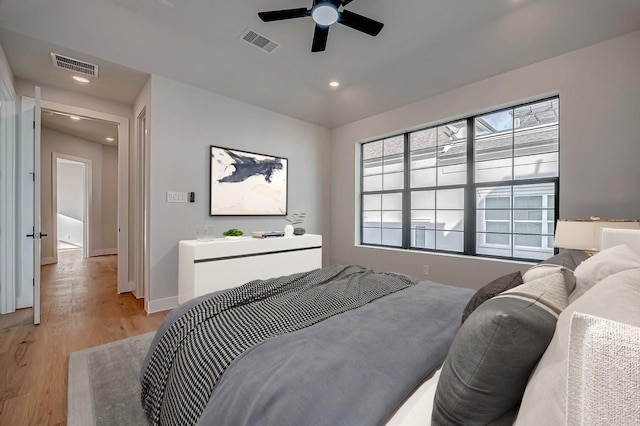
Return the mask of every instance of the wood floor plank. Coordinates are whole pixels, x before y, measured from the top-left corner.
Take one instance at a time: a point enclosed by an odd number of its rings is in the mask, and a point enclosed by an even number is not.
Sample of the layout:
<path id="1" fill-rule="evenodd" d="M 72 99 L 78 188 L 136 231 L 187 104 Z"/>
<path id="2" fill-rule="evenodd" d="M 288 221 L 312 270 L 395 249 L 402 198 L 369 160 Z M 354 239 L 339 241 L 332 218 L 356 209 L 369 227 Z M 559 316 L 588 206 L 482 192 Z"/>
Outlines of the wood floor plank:
<path id="1" fill-rule="evenodd" d="M 117 295 L 117 256 L 106 256 L 83 259 L 80 250 L 59 251 L 59 263 L 43 266 L 41 272 L 42 283 L 41 324 L 37 326 L 32 325 L 32 309 L 21 309 L 12 314 L 0 315 L 0 425 L 62 425 L 66 423 L 68 363 L 69 353 L 117 340 L 156 330 L 166 315 L 166 311 L 150 315 L 144 312 L 142 299 L 137 299 L 130 293 Z"/>

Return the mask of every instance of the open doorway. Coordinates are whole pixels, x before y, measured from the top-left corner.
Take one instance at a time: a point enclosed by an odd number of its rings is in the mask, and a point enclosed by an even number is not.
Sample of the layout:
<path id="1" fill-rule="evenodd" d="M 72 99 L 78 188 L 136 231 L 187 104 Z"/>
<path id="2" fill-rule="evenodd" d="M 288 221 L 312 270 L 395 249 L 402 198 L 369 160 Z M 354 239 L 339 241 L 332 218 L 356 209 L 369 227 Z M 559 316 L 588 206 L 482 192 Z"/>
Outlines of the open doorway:
<path id="1" fill-rule="evenodd" d="M 118 127 L 116 123 L 85 116 L 44 108 L 42 112 L 41 153 L 41 208 L 42 228 L 54 238 L 42 240 L 42 264 L 57 263 L 60 250 L 81 250 L 83 258 L 104 255 L 114 255 L 118 252 Z"/>
<path id="2" fill-rule="evenodd" d="M 58 255 L 61 250 L 74 250 L 81 251 L 84 258 L 89 257 L 89 201 L 91 197 L 91 177 L 92 173 L 91 160 L 57 153 L 53 153 L 52 161 L 53 193 L 53 204 L 52 213 L 54 217 L 53 234 L 56 253 L 55 257 L 57 262 Z"/>
<path id="3" fill-rule="evenodd" d="M 56 118 L 66 126 L 82 123 L 100 123 L 109 125 L 113 130 L 113 136 L 103 136 L 103 140 L 77 145 L 83 147 L 84 151 L 69 154 L 78 157 L 92 160 L 92 172 L 91 185 L 93 202 L 89 202 L 87 217 L 91 226 L 87 233 L 89 256 L 114 255 L 116 267 L 112 269 L 117 278 L 117 293 L 123 293 L 132 290 L 128 280 L 128 242 L 129 132 L 129 118 L 52 101 L 42 100 L 38 107 L 39 91 L 37 86 L 35 99 L 23 96 L 21 100 L 20 128 L 19 199 L 19 230 L 26 236 L 17 243 L 20 260 L 19 281 L 16 287 L 16 308 L 34 306 L 34 322 L 39 321 L 39 313 L 41 264 L 54 262 L 58 238 L 53 238 L 54 229 L 53 196 L 52 186 L 44 184 L 46 179 L 53 181 L 53 152 L 68 153 L 56 145 L 45 147 L 41 136 L 47 137 L 46 133 L 57 136 L 58 142 L 63 138 L 75 140 L 80 138 L 44 122 L 50 118 Z M 103 159 L 113 163 L 116 167 L 102 167 L 102 162 L 94 161 L 90 151 L 103 151 Z M 95 204 L 113 209 L 112 213 L 104 214 Z M 76 259 L 82 263 L 75 266 L 84 270 L 84 259 L 80 254 Z M 47 196 L 49 208 L 48 215 L 42 208 Z M 115 191 L 102 191 L 102 185 L 111 185 Z M 112 228 L 114 232 L 103 232 L 104 225 Z M 29 238 L 29 234 L 38 235 L 37 245 L 35 238 Z M 109 143 L 113 144 L 112 149 L 107 149 Z M 72 271 L 71 266 L 62 270 Z"/>

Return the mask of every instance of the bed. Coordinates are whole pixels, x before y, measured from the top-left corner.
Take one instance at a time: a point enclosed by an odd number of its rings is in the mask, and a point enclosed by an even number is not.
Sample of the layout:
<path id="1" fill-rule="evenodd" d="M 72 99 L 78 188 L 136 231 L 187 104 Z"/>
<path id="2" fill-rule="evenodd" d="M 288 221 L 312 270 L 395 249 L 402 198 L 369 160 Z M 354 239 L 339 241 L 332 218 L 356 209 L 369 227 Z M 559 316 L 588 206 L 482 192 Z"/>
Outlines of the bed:
<path id="1" fill-rule="evenodd" d="M 379 273 L 355 266 L 337 266 L 295 275 L 290 279 L 278 279 L 252 282 L 231 290 L 197 298 L 179 307 L 168 316 L 155 337 L 143 368 L 142 392 L 150 386 L 167 386 L 161 391 L 163 400 L 154 411 L 144 406 L 151 423 L 170 424 L 180 420 L 185 423 L 249 425 L 258 424 L 383 424 L 414 390 L 433 374 L 441 364 L 460 325 L 460 316 L 475 291 L 423 281 L 403 275 Z M 261 340 L 235 356 L 215 383 L 205 401 L 188 408 L 177 394 L 192 394 L 193 382 L 188 378 L 177 378 L 175 364 L 165 370 L 168 379 L 155 384 L 149 365 L 153 363 L 153 354 L 160 352 L 170 330 L 194 312 L 194 308 L 222 297 L 246 300 L 265 295 L 266 305 L 287 306 L 288 317 L 296 318 L 299 304 L 307 311 L 306 298 L 313 299 L 313 304 L 325 306 L 338 297 L 328 317 L 313 323 L 316 318 L 302 318 L 303 327 L 287 326 L 292 329 L 284 334 L 277 329 L 272 337 Z M 278 291 L 296 295 L 284 301 L 270 299 L 274 286 Z M 252 315 L 247 305 L 240 305 L 233 315 Z M 178 355 L 192 359 L 197 351 L 186 348 Z M 342 304 L 351 307 L 364 294 L 364 300 L 352 309 L 342 309 Z M 202 327 L 194 326 L 190 334 L 203 334 Z M 381 286 L 374 295 L 362 290 Z M 187 368 L 198 369 L 203 361 L 199 360 Z M 153 391 L 145 394 L 148 404 Z M 187 333 L 170 339 L 184 339 Z M 208 380 L 196 380 L 199 386 Z"/>
<path id="2" fill-rule="evenodd" d="M 336 266 L 287 277 L 246 284 L 238 288 L 201 297 L 180 306 L 169 315 L 157 333 L 142 367 L 142 403 L 151 424 L 292 425 L 377 425 L 538 424 L 565 424 L 565 417 L 581 410 L 566 411 L 572 400 L 566 399 L 569 369 L 568 343 L 572 335 L 571 322 L 575 312 L 591 314 L 640 326 L 640 312 L 634 301 L 640 300 L 640 253 L 635 253 L 639 233 L 613 238 L 617 245 L 589 259 L 582 252 L 566 252 L 530 269 L 524 276 L 514 275 L 489 287 L 495 294 L 443 285 L 400 274 L 380 273 L 355 266 Z M 630 307 L 622 317 L 605 302 L 607 297 L 615 297 L 616 304 Z M 237 328 L 246 322 L 267 325 L 251 332 Z M 317 303 L 324 307 L 298 319 L 300 308 L 313 311 Z M 250 306 L 261 305 L 261 313 L 253 319 Z M 478 296 L 480 300 L 471 313 L 466 312 Z M 610 294 L 607 289 L 618 286 L 623 290 Z M 216 349 L 212 339 L 226 341 Z M 508 318 L 512 323 L 496 322 L 495 318 Z M 215 325 L 201 326 L 216 316 Z M 376 292 L 362 291 L 374 287 Z"/>

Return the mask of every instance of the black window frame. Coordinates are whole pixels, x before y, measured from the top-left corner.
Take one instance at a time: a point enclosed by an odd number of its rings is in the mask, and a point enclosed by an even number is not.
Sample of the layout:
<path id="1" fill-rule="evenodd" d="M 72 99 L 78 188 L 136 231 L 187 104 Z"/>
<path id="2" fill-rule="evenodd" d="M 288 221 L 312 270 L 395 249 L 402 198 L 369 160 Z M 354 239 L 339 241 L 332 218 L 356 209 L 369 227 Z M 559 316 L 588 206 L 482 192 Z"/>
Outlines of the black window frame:
<path id="1" fill-rule="evenodd" d="M 425 127 L 390 135 L 386 137 L 360 143 L 360 163 L 359 186 L 360 202 L 359 229 L 360 233 L 359 244 L 366 247 L 376 247 L 449 254 L 530 262 L 531 261 L 540 262 L 539 258 L 531 258 L 482 254 L 477 253 L 476 239 L 477 235 L 477 221 L 476 190 L 487 187 L 511 187 L 511 222 L 515 223 L 513 216 L 516 209 L 513 202 L 515 198 L 513 192 L 514 187 L 538 184 L 554 184 L 554 215 L 553 219 L 554 229 L 559 218 L 560 172 L 560 114 L 559 110 L 560 96 L 556 95 L 486 112 L 430 125 Z M 475 163 L 474 158 L 476 138 L 475 131 L 475 118 L 554 100 L 558 101 L 558 176 L 526 179 L 515 179 L 514 174 L 510 180 L 487 182 L 475 182 Z M 462 184 L 438 186 L 437 181 L 434 186 L 415 188 L 410 186 L 411 164 L 410 135 L 413 133 L 461 122 L 466 120 L 466 182 Z M 464 188 L 463 251 L 455 251 L 411 246 L 411 193 L 417 191 L 433 191 Z M 367 144 L 399 137 L 404 138 L 403 162 L 404 184 L 402 189 L 364 191 L 365 163 L 364 148 Z M 364 196 L 389 194 L 402 193 L 402 246 L 369 243 L 363 242 L 364 228 Z M 510 246 L 512 255 L 514 250 L 514 241 L 515 227 L 509 233 L 511 240 Z M 515 158 L 515 145 L 512 152 L 512 158 Z M 558 249 L 553 249 L 554 254 L 558 253 Z M 384 163 L 384 153 L 380 160 Z M 548 235 L 541 235 L 543 239 Z M 381 233 L 383 228 L 381 223 Z"/>

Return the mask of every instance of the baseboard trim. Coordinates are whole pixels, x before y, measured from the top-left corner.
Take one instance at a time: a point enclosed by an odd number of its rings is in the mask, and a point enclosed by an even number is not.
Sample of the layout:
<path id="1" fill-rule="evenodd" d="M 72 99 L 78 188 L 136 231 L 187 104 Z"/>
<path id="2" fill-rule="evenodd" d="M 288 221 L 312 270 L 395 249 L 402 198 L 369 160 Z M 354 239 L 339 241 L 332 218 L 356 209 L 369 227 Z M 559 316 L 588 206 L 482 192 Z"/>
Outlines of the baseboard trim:
<path id="1" fill-rule="evenodd" d="M 41 266 L 46 265 L 52 264 L 56 263 L 56 258 L 54 257 L 47 257 L 41 259 Z"/>
<path id="2" fill-rule="evenodd" d="M 103 249 L 93 250 L 91 253 L 90 257 L 102 256 L 107 255 L 117 255 L 118 253 L 117 248 L 113 248 L 109 249 Z"/>
<path id="3" fill-rule="evenodd" d="M 129 285 L 131 293 L 137 298 L 135 299 L 140 299 L 144 297 L 142 294 L 139 295 L 136 290 L 137 290 L 137 286 L 136 285 L 133 281 L 129 281 Z"/>
<path id="4" fill-rule="evenodd" d="M 155 300 L 145 300 L 145 309 L 148 314 L 159 312 L 172 309 L 179 305 L 178 299 L 179 300 L 177 296 L 167 298 Z"/>

